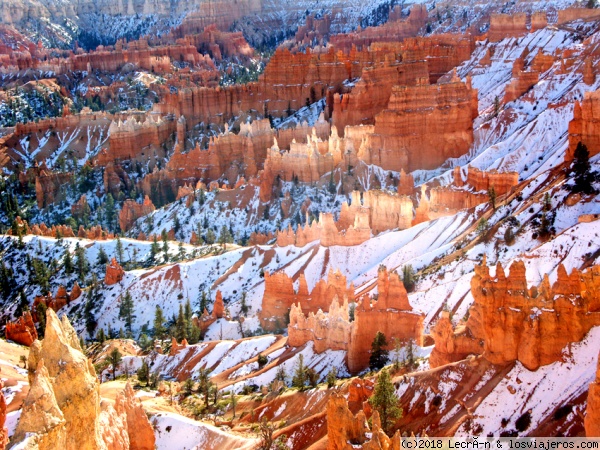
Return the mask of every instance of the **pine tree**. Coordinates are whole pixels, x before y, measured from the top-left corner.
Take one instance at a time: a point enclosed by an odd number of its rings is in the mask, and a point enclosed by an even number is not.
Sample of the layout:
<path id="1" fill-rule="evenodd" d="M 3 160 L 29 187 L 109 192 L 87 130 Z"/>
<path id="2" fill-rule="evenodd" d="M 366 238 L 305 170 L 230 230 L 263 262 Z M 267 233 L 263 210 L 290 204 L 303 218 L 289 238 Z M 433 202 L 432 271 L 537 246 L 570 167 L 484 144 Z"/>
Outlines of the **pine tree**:
<path id="1" fill-rule="evenodd" d="M 369 367 L 373 370 L 378 370 L 384 367 L 387 361 L 388 357 L 388 352 L 385 348 L 387 345 L 386 337 L 382 332 L 378 331 L 372 343 L 371 348 L 371 353 L 369 363 Z"/>
<path id="2" fill-rule="evenodd" d="M 67 275 L 73 273 L 74 268 L 72 259 L 69 251 L 68 248 L 65 252 L 63 263 L 64 263 L 64 270 Z"/>
<path id="3" fill-rule="evenodd" d="M 106 340 L 106 336 L 103 328 L 100 328 L 96 336 L 96 340 L 101 344 L 103 344 Z"/>
<path id="4" fill-rule="evenodd" d="M 146 363 L 145 359 L 144 359 L 141 366 L 138 370 L 137 373 L 137 377 L 139 382 L 148 385 L 149 377 L 150 373 L 148 364 Z"/>
<path id="5" fill-rule="evenodd" d="M 160 247 L 158 243 L 156 235 L 154 235 L 152 245 L 151 243 L 150 252 L 150 259 L 151 261 L 155 261 L 156 254 L 157 255 L 160 251 Z"/>
<path id="6" fill-rule="evenodd" d="M 132 333 L 132 324 L 135 317 L 134 310 L 134 303 L 131 295 L 128 289 L 124 295 L 121 301 L 119 312 L 119 318 L 125 322 L 125 328 L 127 331 L 130 337 Z"/>
<path id="7" fill-rule="evenodd" d="M 594 176 L 591 171 L 591 166 L 589 160 L 589 152 L 586 145 L 580 142 L 579 142 L 574 153 L 573 170 L 575 178 L 575 183 L 571 192 L 577 193 L 592 194 L 596 192 L 592 184 L 594 179 Z"/>
<path id="8" fill-rule="evenodd" d="M 328 373 L 326 379 L 327 384 L 328 388 L 332 388 L 335 387 L 337 380 L 337 369 L 334 365 Z"/>
<path id="9" fill-rule="evenodd" d="M 188 298 L 185 305 L 184 309 L 185 331 L 186 338 L 189 343 L 189 340 L 192 334 L 193 323 L 192 322 L 192 316 L 193 314 L 191 304 L 189 298 Z"/>
<path id="10" fill-rule="evenodd" d="M 176 322 L 175 327 L 175 338 L 178 342 L 183 340 L 186 336 L 186 322 L 182 304 L 180 302 L 179 307 L 179 311 Z"/>
<path id="11" fill-rule="evenodd" d="M 105 214 L 107 226 L 109 230 L 114 230 L 114 225 L 116 216 L 116 212 L 114 199 L 111 193 L 108 193 L 106 198 L 105 207 Z"/>
<path id="12" fill-rule="evenodd" d="M 169 261 L 169 255 L 168 250 L 169 252 L 168 239 L 168 235 L 165 229 L 163 229 L 161 233 L 161 238 L 163 243 L 162 250 L 164 254 L 164 259 L 165 263 Z"/>
<path id="13" fill-rule="evenodd" d="M 117 236 L 116 243 L 116 253 L 119 264 L 123 265 L 123 246 L 119 236 Z"/>
<path id="14" fill-rule="evenodd" d="M 76 260 L 76 265 L 79 279 L 83 284 L 85 281 L 85 277 L 87 276 L 89 269 L 89 265 L 85 253 L 85 249 L 78 244 L 77 242 L 77 246 L 75 250 Z"/>
<path id="15" fill-rule="evenodd" d="M 225 248 L 226 244 L 231 243 L 233 242 L 233 238 L 229 229 L 226 225 L 223 225 L 220 232 L 219 239 L 219 245 L 220 243 L 223 248 Z"/>
<path id="16" fill-rule="evenodd" d="M 103 246 L 100 246 L 97 257 L 96 264 L 101 267 L 105 266 L 107 264 L 109 260 Z"/>
<path id="17" fill-rule="evenodd" d="M 390 376 L 387 370 L 382 370 L 377 380 L 373 394 L 369 400 L 368 400 L 374 410 L 378 411 L 380 417 L 383 430 L 389 434 L 396 420 L 402 417 L 402 410 L 398 405 L 399 400 L 396 394 L 394 385 L 391 381 Z"/>
<path id="18" fill-rule="evenodd" d="M 165 321 L 164 315 L 161 307 L 157 304 L 155 311 L 155 315 L 153 323 L 154 331 L 154 335 L 156 339 L 160 340 L 164 340 L 166 330 L 164 325 Z"/>
<path id="19" fill-rule="evenodd" d="M 495 211 L 496 209 L 496 201 L 497 197 L 496 192 L 494 186 L 491 186 L 488 190 L 488 194 L 489 200 L 493 210 Z"/>
<path id="20" fill-rule="evenodd" d="M 213 384 L 210 379 L 210 370 L 206 368 L 200 368 L 199 372 L 198 381 L 199 384 L 198 389 L 201 394 L 204 395 L 205 407 L 208 407 L 209 396 L 213 386 Z"/>
<path id="21" fill-rule="evenodd" d="M 207 310 L 208 307 L 210 294 L 209 295 L 204 291 L 202 291 L 201 294 L 199 310 L 199 315 L 201 316 L 205 310 Z"/>
<path id="22" fill-rule="evenodd" d="M 45 333 L 46 317 L 46 312 L 47 308 L 46 304 L 42 301 L 37 305 L 36 310 L 36 316 L 38 320 L 38 334 L 40 338 L 43 338 Z"/>
<path id="23" fill-rule="evenodd" d="M 240 310 L 243 315 L 245 315 L 248 313 L 249 309 L 248 304 L 247 306 L 246 299 L 247 293 L 244 291 L 242 294 L 240 304 Z"/>
<path id="24" fill-rule="evenodd" d="M 415 284 L 415 274 L 412 265 L 405 265 L 402 272 L 403 276 L 403 283 L 405 288 L 407 292 L 411 292 L 414 290 Z"/>
<path id="25" fill-rule="evenodd" d="M 304 366 L 303 355 L 299 353 L 299 357 L 292 380 L 292 386 L 302 389 L 304 388 L 306 383 L 307 379 L 306 367 Z"/>
<path id="26" fill-rule="evenodd" d="M 108 356 L 108 360 L 109 364 L 112 368 L 113 380 L 117 379 L 116 378 L 116 371 L 118 367 L 122 360 L 122 355 L 118 348 L 114 348 L 110 353 Z"/>
<path id="27" fill-rule="evenodd" d="M 214 244 L 216 240 L 216 236 L 214 232 L 211 228 L 209 228 L 206 234 L 205 240 L 206 244 L 211 245 L 213 245 Z"/>

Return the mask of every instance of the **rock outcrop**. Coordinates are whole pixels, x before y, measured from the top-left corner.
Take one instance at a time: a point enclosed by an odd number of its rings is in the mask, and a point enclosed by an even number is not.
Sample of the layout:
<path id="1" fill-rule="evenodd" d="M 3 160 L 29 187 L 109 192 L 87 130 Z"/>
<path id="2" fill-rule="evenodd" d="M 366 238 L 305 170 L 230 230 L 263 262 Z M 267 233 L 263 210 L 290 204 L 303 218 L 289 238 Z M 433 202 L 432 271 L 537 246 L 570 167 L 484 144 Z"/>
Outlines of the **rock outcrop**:
<path id="1" fill-rule="evenodd" d="M 569 124 L 569 147 L 565 158 L 569 161 L 573 160 L 575 150 L 579 142 L 583 143 L 588 149 L 590 156 L 594 156 L 600 152 L 600 91 L 585 92 L 584 99 L 580 102 L 576 102 L 574 107 L 573 118 Z"/>
<path id="2" fill-rule="evenodd" d="M 48 450 L 62 448 L 66 448 L 67 434 L 66 421 L 63 413 L 59 407 L 54 392 L 50 375 L 42 359 L 37 364 L 33 377 L 30 381 L 30 389 L 24 402 L 22 412 L 14 435 L 12 439 L 12 443 L 26 443 L 25 448 L 31 449 Z"/>
<path id="3" fill-rule="evenodd" d="M 318 221 L 314 221 L 309 225 L 310 220 L 307 218 L 305 226 L 299 226 L 295 232 L 290 226 L 287 231 L 281 231 L 277 233 L 277 244 L 280 246 L 294 245 L 301 248 L 311 242 L 320 240 L 320 245 L 326 247 L 338 245 L 339 246 L 356 246 L 366 241 L 371 238 L 371 230 L 369 226 L 369 219 L 368 214 L 361 213 L 356 215 L 354 219 L 354 223 L 344 230 L 339 230 L 331 213 L 321 213 Z"/>
<path id="4" fill-rule="evenodd" d="M 135 392 L 128 382 L 125 388 L 116 398 L 115 407 L 117 414 L 123 418 L 126 425 L 126 429 L 129 440 L 129 450 L 154 450 L 155 446 L 155 437 L 153 428 L 148 419 L 143 409 L 139 400 L 135 396 Z"/>
<path id="5" fill-rule="evenodd" d="M 375 164 L 387 170 L 411 172 L 418 169 L 432 169 L 438 167 L 449 158 L 458 157 L 466 153 L 473 143 L 473 121 L 478 115 L 477 90 L 472 88 L 469 79 L 465 84 L 455 75 L 447 82 L 431 85 L 425 80 L 417 86 L 394 86 L 387 109 L 376 116 L 374 134 L 369 136 L 365 144 L 358 153 L 358 158 L 369 164 Z"/>
<path id="6" fill-rule="evenodd" d="M 146 195 L 142 204 L 140 204 L 133 200 L 129 199 L 125 201 L 119 213 L 119 224 L 122 231 L 124 232 L 128 231 L 138 218 L 142 217 L 154 211 L 155 207 L 150 198 Z"/>
<path id="7" fill-rule="evenodd" d="M 63 448 L 68 450 L 83 449 L 91 450 L 103 448 L 98 418 L 100 413 L 99 386 L 93 365 L 82 352 L 76 333 L 65 316 L 61 322 L 52 309 L 47 309 L 45 337 L 43 341 L 35 341 L 31 346 L 28 363 L 30 383 L 32 387 L 26 399 L 22 415 L 17 428 L 17 434 L 23 439 L 35 439 L 39 442 L 36 448 L 45 449 Z"/>
<path id="8" fill-rule="evenodd" d="M 483 349 L 481 342 L 475 339 L 465 325 L 460 326 L 454 329 L 451 321 L 449 312 L 444 311 L 431 331 L 431 335 L 436 343 L 429 358 L 430 367 L 435 368 L 453 362 L 461 360 L 472 354 L 478 355 L 482 353 Z"/>
<path id="9" fill-rule="evenodd" d="M 329 313 L 325 314 L 322 310 L 305 314 L 301 304 L 293 305 L 290 314 L 290 322 L 288 328 L 288 341 L 290 345 L 298 347 L 312 341 L 318 354 L 328 349 L 346 351 L 347 364 L 351 373 L 356 373 L 368 366 L 372 341 L 378 331 L 383 332 L 390 344 L 395 338 L 404 341 L 412 339 L 418 344 L 422 344 L 423 322 L 425 316 L 412 311 L 404 286 L 398 275 L 383 269 L 379 271 L 377 283 L 378 295 L 377 301 L 372 301 L 371 297 L 366 296 L 359 300 L 355 309 L 355 320 L 350 322 L 347 298 L 341 304 L 336 295 L 329 308 Z"/>
<path id="10" fill-rule="evenodd" d="M 524 13 L 519 13 L 515 14 L 492 14 L 490 18 L 490 25 L 488 33 L 488 37 L 491 42 L 497 42 L 505 38 L 520 37 L 528 33 L 527 22 L 527 15 Z M 538 17 L 538 21 L 537 25 L 541 24 Z"/>
<path id="11" fill-rule="evenodd" d="M 374 411 L 371 419 L 372 425 L 371 430 L 368 425 L 365 414 L 361 410 L 355 417 L 348 407 L 348 403 L 342 395 L 336 393 L 331 396 L 327 405 L 327 430 L 328 443 L 327 450 L 349 450 L 354 449 L 377 450 L 401 450 L 401 444 L 400 432 L 398 430 L 392 438 L 388 437 L 382 429 L 379 415 L 377 411 Z"/>
<path id="12" fill-rule="evenodd" d="M 37 331 L 31 314 L 29 311 L 25 311 L 21 317 L 15 322 L 9 322 L 6 324 L 5 335 L 7 340 L 11 340 L 21 345 L 30 346 L 38 337 Z"/>
<path id="13" fill-rule="evenodd" d="M 298 277 L 298 289 L 294 289 L 294 280 L 284 272 L 265 273 L 265 290 L 263 296 L 261 311 L 259 317 L 263 329 L 273 331 L 285 326 L 285 319 L 290 312 L 294 304 L 300 304 L 303 311 L 315 313 L 320 310 L 328 312 L 334 298 L 345 299 L 349 301 L 354 301 L 354 285 L 348 286 L 346 277 L 341 272 L 330 269 L 326 280 L 320 279 L 309 293 L 304 273 Z"/>
<path id="14" fill-rule="evenodd" d="M 125 273 L 123 269 L 114 257 L 113 257 L 110 262 L 106 267 L 105 277 L 104 281 L 107 286 L 113 285 L 119 283 L 123 278 Z"/>
<path id="15" fill-rule="evenodd" d="M 585 429 L 586 437 L 600 437 L 600 360 L 599 362 L 598 369 L 595 381 L 590 384 L 587 400 L 587 407 L 585 419 Z"/>
<path id="16" fill-rule="evenodd" d="M 507 276 L 499 263 L 496 268 L 496 275 L 491 277 L 486 262 L 475 268 L 475 274 L 471 281 L 471 290 L 474 300 L 465 329 L 461 328 L 451 333 L 449 321 L 443 317 L 433 331 L 436 347 L 432 355 L 434 364 L 441 364 L 462 359 L 468 354 L 481 352 L 484 358 L 496 365 L 518 360 L 530 370 L 561 360 L 563 356 L 563 349 L 570 343 L 581 341 L 592 327 L 600 325 L 600 266 L 594 266 L 583 272 L 576 269 L 569 275 L 561 264 L 557 270 L 557 281 L 551 286 L 547 274 L 540 285 L 528 288 L 524 262 L 518 261 L 513 263 Z M 483 348 L 477 351 L 482 342 Z"/>

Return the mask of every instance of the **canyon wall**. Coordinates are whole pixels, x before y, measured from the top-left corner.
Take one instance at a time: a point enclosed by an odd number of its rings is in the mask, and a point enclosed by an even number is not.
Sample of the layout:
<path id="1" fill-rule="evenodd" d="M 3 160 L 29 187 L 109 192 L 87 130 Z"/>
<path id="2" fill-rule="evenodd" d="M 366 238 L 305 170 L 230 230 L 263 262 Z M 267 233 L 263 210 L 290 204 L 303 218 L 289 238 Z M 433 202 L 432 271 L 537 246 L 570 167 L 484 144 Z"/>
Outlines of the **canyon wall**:
<path id="1" fill-rule="evenodd" d="M 490 17 L 490 26 L 488 32 L 488 39 L 492 42 L 497 42 L 506 38 L 516 38 L 521 37 L 528 33 L 527 20 L 527 13 L 517 13 L 515 14 L 492 14 Z M 540 25 L 540 17 L 538 17 L 536 24 Z"/>
<path id="2" fill-rule="evenodd" d="M 366 145 L 360 148 L 358 157 L 369 164 L 375 164 L 387 170 L 399 171 L 403 169 L 408 172 L 420 169 L 432 169 L 438 167 L 449 158 L 459 157 L 467 152 L 473 143 L 473 120 L 478 114 L 477 90 L 471 88 L 469 79 L 466 84 L 454 76 L 450 82 L 435 85 L 423 84 L 416 86 L 394 86 L 388 108 L 376 116 L 374 134 L 369 136 Z"/>
<path id="3" fill-rule="evenodd" d="M 128 231 L 138 218 L 142 217 L 154 211 L 155 207 L 150 198 L 146 195 L 142 204 L 138 203 L 134 200 L 129 199 L 125 201 L 119 213 L 119 225 L 122 231 L 124 232 Z"/>

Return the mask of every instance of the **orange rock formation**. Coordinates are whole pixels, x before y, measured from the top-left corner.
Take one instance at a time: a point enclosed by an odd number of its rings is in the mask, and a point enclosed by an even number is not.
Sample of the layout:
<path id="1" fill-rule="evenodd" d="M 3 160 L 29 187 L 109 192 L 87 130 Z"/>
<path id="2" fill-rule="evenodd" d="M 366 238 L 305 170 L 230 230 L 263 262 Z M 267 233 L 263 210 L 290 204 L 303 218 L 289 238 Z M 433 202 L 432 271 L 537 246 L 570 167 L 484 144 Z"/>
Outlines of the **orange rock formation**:
<path id="1" fill-rule="evenodd" d="M 377 301 L 372 302 L 370 297 L 364 297 L 358 301 L 355 311 L 355 320 L 350 323 L 347 298 L 341 305 L 336 295 L 329 309 L 329 315 L 321 310 L 304 315 L 302 305 L 293 305 L 290 314 L 290 323 L 288 327 L 288 344 L 296 347 L 303 345 L 310 341 L 314 342 L 315 350 L 319 353 L 329 349 L 346 351 L 347 364 L 351 373 L 356 373 L 368 366 L 371 344 L 377 332 L 382 331 L 390 343 L 394 339 L 406 340 L 414 339 L 419 345 L 422 341 L 423 324 L 424 316 L 412 311 L 404 286 L 397 273 L 390 273 L 385 269 L 379 271 L 377 283 L 378 295 Z"/>
<path id="2" fill-rule="evenodd" d="M 475 301 L 470 310 L 470 316 L 466 324 L 467 330 L 455 330 L 454 334 L 449 333 L 447 321 L 443 318 L 433 334 L 436 341 L 435 361 L 441 363 L 459 359 L 467 353 L 476 353 L 478 340 L 483 342 L 483 355 L 488 361 L 497 364 L 518 360 L 526 367 L 532 370 L 562 359 L 562 351 L 568 343 L 581 341 L 591 328 L 600 324 L 600 267 L 595 266 L 583 272 L 574 269 L 570 276 L 562 265 L 558 267 L 556 283 L 551 286 L 547 274 L 539 286 L 528 288 L 525 273 L 525 264 L 519 261 L 512 263 L 508 277 L 499 263 L 496 268 L 496 277 L 491 277 L 485 261 L 482 265 L 475 267 L 475 274 L 471 282 L 471 291 Z M 474 342 L 470 345 L 467 341 L 471 336 Z"/>
<path id="3" fill-rule="evenodd" d="M 38 337 L 34 322 L 31 314 L 29 311 L 25 311 L 21 317 L 15 322 L 9 322 L 6 324 L 5 335 L 7 340 L 11 340 L 21 345 L 30 346 Z"/>
<path id="4" fill-rule="evenodd" d="M 294 280 L 288 276 L 285 272 L 265 273 L 265 290 L 263 296 L 261 311 L 259 315 L 262 328 L 266 330 L 272 331 L 285 326 L 285 318 L 295 303 L 299 303 L 304 311 L 315 313 L 320 310 L 328 311 L 334 298 L 354 300 L 354 285 L 348 286 L 346 277 L 339 270 L 334 272 L 331 268 L 326 279 L 320 279 L 310 293 L 303 273 L 298 277 L 298 289 L 294 289 Z"/>
<path id="5" fill-rule="evenodd" d="M 527 24 L 527 15 L 524 13 L 518 13 L 514 14 L 492 14 L 490 18 L 490 25 L 488 33 L 488 37 L 491 42 L 497 42 L 505 38 L 520 37 L 528 33 Z M 540 25 L 540 16 L 537 19 L 536 25 Z"/>
<path id="6" fill-rule="evenodd" d="M 359 152 L 358 157 L 369 164 L 375 164 L 387 170 L 399 171 L 403 169 L 409 172 L 418 169 L 432 169 L 438 167 L 449 158 L 461 156 L 468 151 L 473 141 L 473 120 L 478 114 L 477 91 L 471 88 L 470 82 L 464 83 L 455 76 L 447 83 L 431 85 L 426 83 L 415 86 L 398 86 L 394 87 L 387 109 L 376 116 L 374 134 L 369 136 L 366 144 Z"/>
<path id="7" fill-rule="evenodd" d="M 123 278 L 125 273 L 123 269 L 114 257 L 106 267 L 105 280 L 105 284 L 108 286 L 113 285 L 120 282 Z"/>
<path id="8" fill-rule="evenodd" d="M 568 161 L 573 159 L 575 150 L 579 142 L 581 142 L 586 145 L 591 156 L 595 155 L 600 152 L 600 133 L 598 132 L 600 125 L 600 91 L 586 92 L 582 101 L 575 103 L 573 120 L 569 123 L 569 148 L 565 157 Z"/>
<path id="9" fill-rule="evenodd" d="M 395 450 L 401 450 L 401 438 L 398 430 L 392 438 L 388 437 L 381 428 L 381 422 L 378 412 L 374 411 L 371 419 L 372 423 L 372 432 L 367 423 L 365 413 L 361 410 L 355 417 L 349 409 L 347 400 L 340 394 L 334 393 L 330 398 L 327 405 L 327 431 L 328 443 L 327 450 L 346 450 L 355 449 L 376 450 L 380 449 Z"/>
<path id="10" fill-rule="evenodd" d="M 150 198 L 146 195 L 142 204 L 139 204 L 133 200 L 129 199 L 125 201 L 119 214 L 119 223 L 121 230 L 125 232 L 128 231 L 138 218 L 142 217 L 154 211 L 155 207 Z"/>
<path id="11" fill-rule="evenodd" d="M 587 407 L 585 419 L 585 427 L 586 437 L 600 437 L 600 362 L 599 362 L 596 380 L 590 384 L 587 400 Z"/>

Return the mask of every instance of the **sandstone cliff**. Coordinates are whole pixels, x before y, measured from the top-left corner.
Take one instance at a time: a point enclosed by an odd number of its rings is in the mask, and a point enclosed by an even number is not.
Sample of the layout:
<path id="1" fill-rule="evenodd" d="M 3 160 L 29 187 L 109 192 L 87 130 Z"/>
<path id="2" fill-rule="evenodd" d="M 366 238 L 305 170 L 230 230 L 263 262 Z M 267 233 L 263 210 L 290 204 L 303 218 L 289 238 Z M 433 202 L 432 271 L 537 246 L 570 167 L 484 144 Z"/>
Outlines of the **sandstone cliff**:
<path id="1" fill-rule="evenodd" d="M 154 205 L 148 196 L 146 195 L 142 204 L 139 204 L 133 200 L 129 199 L 125 201 L 119 213 L 119 224 L 122 231 L 125 232 L 134 224 L 137 219 L 153 212 L 155 209 Z"/>

